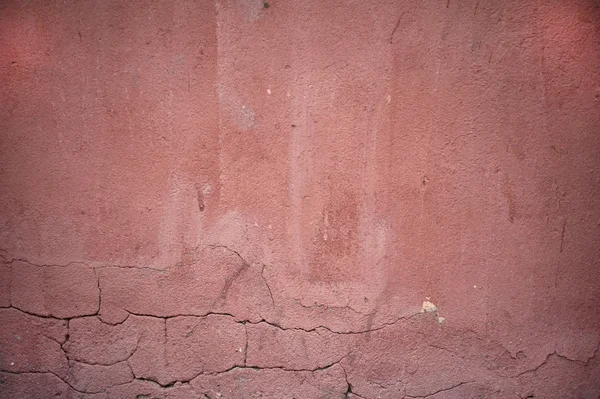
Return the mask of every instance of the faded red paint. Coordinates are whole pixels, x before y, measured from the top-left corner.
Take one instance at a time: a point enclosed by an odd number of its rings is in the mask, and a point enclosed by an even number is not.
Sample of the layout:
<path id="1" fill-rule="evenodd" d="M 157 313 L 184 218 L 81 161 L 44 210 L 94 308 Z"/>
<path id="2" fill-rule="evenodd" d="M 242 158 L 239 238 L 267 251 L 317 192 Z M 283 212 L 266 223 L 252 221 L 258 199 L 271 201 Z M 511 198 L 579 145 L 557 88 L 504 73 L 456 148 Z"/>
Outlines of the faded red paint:
<path id="1" fill-rule="evenodd" d="M 600 315 L 596 305 L 600 294 L 600 11 L 596 1 L 313 1 L 255 0 L 155 2 L 145 1 L 61 2 L 8 0 L 0 3 L 0 210 L 0 398 L 76 397 L 105 398 L 202 398 L 206 397 L 341 398 L 597 398 L 600 393 Z"/>

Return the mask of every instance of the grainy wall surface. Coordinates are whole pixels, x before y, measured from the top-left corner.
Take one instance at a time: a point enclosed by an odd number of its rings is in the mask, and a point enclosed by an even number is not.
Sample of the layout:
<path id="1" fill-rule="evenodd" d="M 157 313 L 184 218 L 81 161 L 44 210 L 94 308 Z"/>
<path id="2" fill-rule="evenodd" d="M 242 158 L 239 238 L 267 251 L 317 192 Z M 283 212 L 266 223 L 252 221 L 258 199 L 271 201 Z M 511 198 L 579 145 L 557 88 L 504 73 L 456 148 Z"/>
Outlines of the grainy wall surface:
<path id="1" fill-rule="evenodd" d="M 481 0 L 371 1 L 341 0 L 93 1 L 0 1 L 0 398 L 435 398 L 598 398 L 600 394 L 600 67 L 600 2 L 592 0 Z"/>

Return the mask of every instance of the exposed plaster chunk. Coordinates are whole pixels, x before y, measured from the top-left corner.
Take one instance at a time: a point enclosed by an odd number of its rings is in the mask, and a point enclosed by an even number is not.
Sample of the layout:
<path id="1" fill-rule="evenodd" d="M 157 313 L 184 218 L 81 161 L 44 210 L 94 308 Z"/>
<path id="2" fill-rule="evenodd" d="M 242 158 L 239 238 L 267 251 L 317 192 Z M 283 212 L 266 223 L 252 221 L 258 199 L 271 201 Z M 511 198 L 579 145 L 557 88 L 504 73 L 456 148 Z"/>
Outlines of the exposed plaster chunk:
<path id="1" fill-rule="evenodd" d="M 437 312 L 438 310 L 437 306 L 431 302 L 429 301 L 424 301 L 421 308 L 421 313 L 430 312 Z"/>

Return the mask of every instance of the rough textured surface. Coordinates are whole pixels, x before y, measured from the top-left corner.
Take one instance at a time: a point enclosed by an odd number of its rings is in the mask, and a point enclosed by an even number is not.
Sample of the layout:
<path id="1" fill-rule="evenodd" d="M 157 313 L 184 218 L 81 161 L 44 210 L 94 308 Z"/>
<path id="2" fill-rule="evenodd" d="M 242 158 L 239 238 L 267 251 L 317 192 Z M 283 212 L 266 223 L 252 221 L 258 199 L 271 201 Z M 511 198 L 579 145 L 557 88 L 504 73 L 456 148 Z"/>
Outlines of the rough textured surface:
<path id="1" fill-rule="evenodd" d="M 10 289 L 11 303 L 14 307 L 29 313 L 44 316 L 50 316 L 58 318 L 69 318 L 97 314 L 100 304 L 100 294 L 94 270 L 83 265 L 73 264 L 62 267 L 52 266 L 41 266 L 33 265 L 23 262 L 16 261 L 11 263 Z"/>
<path id="2" fill-rule="evenodd" d="M 4 0 L 0 6 L 0 398 L 170 398 L 598 398 L 600 394 L 600 314 L 597 304 L 600 292 L 600 5 L 596 0 L 290 1 L 233 0 L 158 2 L 139 0 L 78 1 Z"/>

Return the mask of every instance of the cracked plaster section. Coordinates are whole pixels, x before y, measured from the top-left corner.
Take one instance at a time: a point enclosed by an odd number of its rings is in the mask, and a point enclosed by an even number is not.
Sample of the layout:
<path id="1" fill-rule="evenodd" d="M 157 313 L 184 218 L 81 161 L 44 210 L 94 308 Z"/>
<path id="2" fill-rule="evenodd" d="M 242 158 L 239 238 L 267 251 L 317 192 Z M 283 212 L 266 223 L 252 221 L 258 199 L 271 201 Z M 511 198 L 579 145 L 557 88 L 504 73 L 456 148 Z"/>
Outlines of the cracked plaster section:
<path id="1" fill-rule="evenodd" d="M 566 395 L 572 389 L 593 393 L 597 387 L 581 381 L 596 381 L 600 378 L 600 365 L 597 358 L 598 346 L 586 360 L 570 359 L 554 351 L 538 364 L 533 364 L 520 352 L 516 357 L 499 344 L 469 331 L 458 331 L 436 322 L 436 312 L 421 312 L 367 329 L 337 332 L 325 326 L 316 326 L 312 328 L 286 327 L 265 319 L 253 320 L 248 315 L 207 311 L 204 315 L 184 314 L 171 315 L 127 313 L 118 323 L 106 323 L 100 316 L 103 291 L 100 282 L 102 268 L 87 268 L 83 265 L 32 265 L 21 259 L 2 264 L 2 274 L 9 277 L 9 295 L 4 297 L 0 311 L 0 324 L 6 327 L 0 331 L 0 378 L 9 389 L 4 397 L 34 397 L 40 393 L 56 392 L 61 398 L 76 395 L 103 398 L 119 397 L 127 393 L 167 398 L 177 394 L 186 397 L 235 397 L 242 392 L 253 392 L 276 396 L 278 391 L 268 391 L 284 383 L 303 397 L 369 398 L 374 397 L 432 398 L 455 397 L 483 394 L 493 397 L 525 396 L 550 389 L 539 382 L 559 368 L 564 376 L 585 376 L 575 388 L 570 381 L 557 379 L 554 389 L 563 389 Z M 50 276 L 50 271 L 69 281 L 79 281 L 78 285 L 43 285 L 42 279 Z M 231 280 L 241 277 L 235 270 L 249 267 L 239 253 L 240 267 L 232 269 Z M 234 285 L 225 278 L 216 296 Z M 30 290 L 32 299 L 25 301 L 14 294 Z M 15 281 L 25 276 L 24 270 L 34 275 L 29 281 Z M 265 287 L 262 265 L 258 272 Z"/>
<path id="2" fill-rule="evenodd" d="M 155 256 L 153 249 L 140 249 L 144 256 L 132 249 L 139 241 L 153 242 L 157 237 L 137 234 L 157 222 L 151 215 L 160 215 L 160 212 L 146 207 L 148 224 L 136 224 L 137 230 L 122 229 L 120 222 L 100 231 L 97 248 L 84 248 L 90 259 L 107 259 L 100 257 L 110 250 L 111 255 L 127 254 L 122 262 L 132 261 L 132 264 L 68 263 L 69 255 L 83 249 L 76 246 L 82 244 L 67 234 L 51 244 L 45 238 L 59 236 L 58 231 L 70 232 L 89 226 L 91 214 L 63 227 L 65 230 L 54 230 L 51 225 L 59 219 L 59 216 L 44 222 L 44 215 L 36 216 L 28 208 L 35 208 L 37 201 L 58 212 L 66 210 L 60 207 L 55 208 L 49 205 L 61 200 L 44 187 L 58 183 L 52 180 L 55 177 L 34 173 L 42 176 L 37 186 L 26 180 L 27 188 L 15 186 L 32 196 L 36 203 L 19 202 L 18 192 L 13 199 L 23 213 L 22 220 L 3 220 L 3 237 L 16 236 L 10 250 L 0 249 L 0 398 L 45 398 L 45 397 L 106 399 L 106 398 L 215 398 L 264 397 L 264 398 L 600 398 L 600 360 L 598 356 L 598 334 L 577 331 L 575 326 L 561 343 L 546 338 L 542 327 L 537 331 L 541 348 L 534 357 L 526 350 L 532 347 L 513 342 L 502 342 L 490 338 L 494 325 L 467 330 L 464 323 L 460 327 L 450 316 L 445 319 L 447 308 L 438 309 L 428 298 L 419 312 L 420 303 L 401 314 L 361 312 L 356 303 L 332 306 L 309 303 L 311 299 L 288 297 L 281 289 L 281 271 L 271 268 L 268 261 L 256 256 L 248 256 L 235 239 L 223 241 L 230 245 L 207 245 L 189 249 L 198 243 L 189 244 L 186 234 L 174 229 L 166 228 L 167 235 L 180 238 L 182 242 L 176 242 L 188 251 L 179 259 L 179 252 L 166 262 L 169 266 L 162 270 L 154 262 L 153 267 L 141 266 Z M 441 166 L 446 169 L 455 160 L 479 166 L 478 159 L 464 149 L 474 147 L 476 152 L 486 155 L 485 161 L 506 175 L 507 222 L 512 230 L 482 230 L 481 236 L 498 232 L 498 240 L 492 244 L 502 250 L 515 244 L 501 246 L 502 239 L 517 232 L 516 239 L 527 238 L 516 229 L 540 238 L 541 253 L 548 251 L 540 234 L 546 230 L 533 228 L 536 212 L 544 213 L 533 204 L 546 196 L 539 173 L 545 174 L 544 163 L 552 165 L 547 177 L 551 177 L 554 191 L 562 193 L 556 212 L 550 208 L 550 217 L 555 217 L 559 211 L 569 215 L 569 222 L 562 215 L 556 232 L 556 249 L 561 261 L 569 257 L 583 259 L 582 265 L 594 255 L 585 247 L 585 238 L 594 235 L 598 224 L 590 210 L 597 209 L 594 192 L 588 192 L 589 187 L 596 187 L 594 180 L 585 176 L 597 176 L 594 169 L 597 158 L 588 154 L 594 153 L 595 143 L 584 136 L 592 136 L 600 91 L 591 70 L 585 70 L 588 59 L 579 55 L 597 54 L 597 41 L 588 40 L 597 33 L 597 9 L 587 8 L 576 14 L 566 6 L 563 10 L 559 1 L 556 6 L 545 7 L 543 2 L 532 3 L 533 6 L 519 5 L 517 8 L 512 3 L 476 1 L 472 12 L 466 12 L 469 5 L 455 2 L 444 2 L 439 10 L 428 14 L 429 3 L 411 11 L 393 13 L 391 9 L 384 9 L 392 24 L 380 27 L 388 44 L 397 46 L 389 52 L 401 61 L 385 67 L 399 68 L 396 75 L 384 76 L 384 80 L 398 81 L 402 91 L 412 96 L 410 104 L 402 98 L 397 87 L 388 87 L 392 94 L 382 91 L 387 103 L 392 108 L 400 100 L 400 111 L 390 113 L 390 118 L 398 119 L 403 130 L 407 124 L 424 125 L 428 131 L 440 128 L 440 135 L 428 140 L 421 136 L 420 126 L 407 126 L 418 133 L 415 137 L 395 138 L 388 143 L 401 147 L 403 159 L 397 158 L 391 149 L 391 156 L 383 163 L 410 163 L 419 158 L 434 159 L 437 141 L 445 141 L 453 131 L 454 124 L 462 135 L 465 128 L 471 129 L 471 134 L 455 139 L 453 147 L 443 153 L 457 153 L 457 158 L 442 158 L 449 165 L 432 162 L 416 165 L 417 169 Z M 52 32 L 45 32 L 41 29 L 55 25 L 80 42 L 88 43 L 89 32 L 76 32 L 77 24 L 72 24 L 74 31 L 49 22 L 43 10 L 33 16 L 36 24 L 28 25 L 25 19 L 9 20 L 15 14 L 5 13 L 9 34 L 2 37 L 19 39 L 18 34 L 23 25 L 28 35 L 4 48 L 12 57 L 31 53 L 31 57 L 10 63 L 15 78 L 34 82 L 34 89 L 17 80 L 16 91 L 33 91 L 30 99 L 41 99 L 40 102 L 28 101 L 28 96 L 11 98 L 10 88 L 6 109 L 11 115 L 3 120 L 16 124 L 15 135 L 5 141 L 10 145 L 36 149 L 34 140 L 20 142 L 22 130 L 34 137 L 35 124 L 19 123 L 19 112 L 26 122 L 33 110 L 58 114 L 60 99 L 52 103 L 52 110 L 43 109 L 48 99 L 38 93 L 61 97 L 68 111 L 80 101 L 81 87 L 91 86 L 90 77 L 84 74 L 97 69 L 97 54 L 105 55 L 99 59 L 107 64 L 104 69 L 112 73 L 114 57 L 121 49 L 105 52 L 95 46 L 86 49 L 96 62 L 88 69 L 82 68 L 82 80 L 70 79 L 77 89 L 69 88 L 65 79 L 58 86 L 51 76 L 43 75 L 44 69 L 35 64 L 41 60 L 35 58 L 55 44 L 45 41 L 54 38 Z M 258 87 L 261 84 L 260 76 L 268 74 L 273 81 L 288 84 L 291 82 L 287 74 L 298 67 L 288 59 L 289 39 L 299 40 L 299 37 L 288 36 L 288 31 L 297 35 L 309 32 L 325 44 L 329 38 L 336 37 L 336 47 L 345 48 L 342 39 L 338 47 L 336 24 L 322 24 L 327 31 L 321 32 L 315 23 L 310 30 L 306 26 L 280 29 L 292 20 L 268 18 L 270 12 L 286 7 L 285 2 L 271 2 L 272 8 L 265 8 L 263 2 L 236 2 L 245 8 L 249 20 L 260 23 L 262 33 L 281 32 L 283 47 L 269 37 L 246 35 L 242 26 L 233 19 L 231 26 L 243 33 L 238 38 L 246 54 L 254 53 L 251 40 L 262 46 L 266 43 L 273 45 L 273 54 L 257 52 L 259 58 L 248 63 L 241 58 L 231 82 L 228 83 L 228 86 L 219 81 L 217 90 L 221 93 L 221 111 L 224 109 L 244 133 L 239 137 L 247 139 L 242 146 L 238 141 L 228 144 L 232 147 L 246 146 L 253 152 L 258 150 L 248 138 L 255 137 L 252 128 L 267 126 L 268 116 L 261 114 L 261 107 L 246 108 L 241 96 L 229 83 L 235 83 L 235 79 L 252 81 Z M 151 100 L 151 109 L 142 107 L 137 112 L 126 107 L 128 122 L 140 124 L 144 132 L 152 131 L 152 125 L 163 119 L 170 123 L 168 130 L 188 131 L 191 126 L 174 123 L 175 120 L 191 120 L 203 112 L 198 112 L 204 106 L 204 97 L 197 100 L 195 94 L 182 99 L 190 103 L 190 119 L 185 116 L 185 108 L 172 104 L 181 93 L 173 93 L 171 81 L 160 82 L 155 78 L 164 79 L 163 71 L 176 66 L 163 64 L 164 57 L 153 57 L 151 64 L 159 66 L 160 72 L 147 85 L 140 80 L 140 87 L 158 90 L 127 104 L 140 105 L 146 98 Z M 209 70 L 215 66 L 210 61 L 216 54 L 210 52 L 219 44 L 211 43 L 215 11 L 210 2 L 196 13 L 189 13 L 191 24 L 172 27 L 168 33 L 160 27 L 161 44 L 174 48 L 180 43 L 171 36 L 175 32 L 206 26 L 207 32 L 194 31 L 193 42 L 182 44 L 199 51 L 198 74 L 209 76 L 206 87 L 190 79 L 190 70 L 172 70 L 174 76 L 186 75 L 186 91 L 209 92 L 213 89 L 215 76 Z M 206 143 L 207 153 L 219 154 L 218 166 L 226 168 L 215 173 L 214 186 L 229 182 L 228 189 L 239 187 L 240 197 L 251 196 L 247 204 L 260 208 L 259 202 L 265 202 L 270 208 L 280 200 L 263 201 L 264 193 L 249 184 L 252 190 L 246 190 L 232 176 L 238 172 L 228 163 L 228 157 L 235 159 L 240 169 L 247 165 L 262 166 L 255 158 L 247 157 L 245 153 L 227 150 L 226 134 L 218 137 L 219 147 Z M 468 196 L 470 188 L 484 194 L 472 198 L 495 197 L 490 185 L 470 186 L 467 181 L 453 180 L 446 173 L 430 174 L 422 180 L 423 187 L 432 187 L 434 191 L 436 178 L 450 178 L 457 190 L 446 187 L 453 206 L 444 209 L 458 212 L 453 220 L 451 215 L 438 214 L 441 225 L 433 231 L 450 225 L 466 215 L 475 219 L 486 215 L 461 206 L 472 206 L 472 201 L 455 201 L 455 196 Z M 300 89 L 311 81 L 332 82 L 328 74 L 321 79 L 310 72 L 319 65 L 314 53 L 292 53 L 292 61 L 301 63 L 301 75 L 290 75 L 297 79 L 288 97 L 312 97 L 313 104 L 304 104 L 308 114 L 319 111 L 319 92 Z M 173 135 L 161 138 L 161 144 L 155 154 L 141 151 L 139 159 L 132 158 L 135 168 L 142 166 L 141 157 L 151 161 L 142 172 L 165 169 L 172 159 L 162 162 L 156 160 L 168 152 L 184 159 L 176 145 L 178 139 L 187 137 Z M 116 213 L 115 220 L 127 216 L 127 210 L 137 212 L 139 204 L 153 205 L 152 200 L 144 198 L 162 189 L 154 185 L 151 177 L 141 183 L 150 187 L 146 192 L 132 180 L 121 181 L 112 176 L 113 180 L 138 191 L 139 197 L 133 197 L 131 208 Z M 482 122 L 479 118 L 495 120 L 505 118 L 510 110 L 510 96 L 496 100 L 497 95 L 515 91 L 523 98 L 531 98 L 535 106 L 527 110 L 527 100 L 516 104 L 525 113 L 513 112 L 504 130 L 500 124 Z M 488 127 L 499 128 L 498 133 L 506 133 L 511 137 L 495 134 L 494 144 L 503 148 L 506 140 L 506 158 L 494 159 L 497 149 L 489 146 L 477 147 L 477 131 L 489 130 Z M 214 203 L 208 192 L 198 192 L 198 204 L 194 206 L 203 216 L 196 217 L 193 222 L 204 222 L 218 213 L 211 214 Z M 35 160 L 37 168 L 53 166 L 52 156 L 46 165 L 39 154 L 46 152 L 48 142 L 39 139 L 41 151 L 16 151 L 18 158 Z M 565 272 L 564 261 L 557 263 L 552 279 L 553 287 L 547 289 L 551 292 L 565 292 L 561 285 L 574 277 Z M 566 300 L 564 309 L 554 313 L 576 312 L 584 324 L 598 317 L 593 299 L 589 309 L 578 309 Z M 444 40 L 456 40 L 457 47 L 448 47 L 445 53 L 435 51 L 429 45 L 438 34 L 425 28 L 429 25 L 440 28 Z M 354 14 L 359 17 L 346 26 L 348 32 L 371 18 L 379 26 L 378 6 L 365 3 L 369 7 L 366 13 Z M 109 96 L 102 97 L 108 116 L 102 118 L 118 125 L 120 102 Z M 74 194 L 82 200 L 62 201 L 74 209 L 99 199 L 107 200 L 94 191 L 91 197 L 86 190 Z M 443 97 L 450 76 L 453 95 L 449 102 L 433 100 L 428 94 L 426 102 L 430 103 L 432 108 L 419 101 L 419 94 L 434 90 L 437 99 Z M 29 242 L 15 223 L 31 224 L 35 234 L 47 229 L 47 236 L 41 235 L 40 243 Z M 181 111 L 176 118 L 161 113 L 160 106 L 155 105 L 153 96 L 162 97 L 168 89 L 172 95 L 164 109 Z M 118 141 L 115 146 L 128 149 L 122 153 L 110 148 L 119 157 L 108 157 L 107 163 L 123 159 L 130 161 L 132 142 Z M 58 130 L 70 123 L 79 131 L 80 122 L 84 120 L 92 126 L 95 120 L 83 111 L 84 119 L 57 118 Z M 436 207 L 424 207 L 434 197 L 443 211 L 444 195 L 427 190 L 427 196 L 423 195 L 423 209 L 435 211 Z M 506 58 L 525 74 L 514 74 L 494 66 L 498 58 Z M 561 157 L 556 162 L 553 157 L 532 158 L 528 154 L 533 151 L 544 153 L 540 140 Z M 369 86 L 345 87 L 341 94 L 355 89 L 360 95 L 383 82 L 380 78 L 369 79 Z M 409 182 L 396 186 L 388 178 L 389 189 L 395 198 L 398 192 L 410 197 Z M 332 5 L 318 2 L 313 14 L 331 18 Z M 108 213 L 121 208 L 125 198 L 116 196 L 114 202 L 107 201 L 102 211 Z M 344 113 L 336 113 L 336 107 L 327 108 L 327 114 L 334 114 L 335 126 L 353 128 L 349 123 L 344 126 Z M 236 36 L 223 27 L 223 18 L 218 21 L 221 36 L 217 39 L 237 42 Z M 339 99 L 349 105 L 349 112 L 355 112 L 352 103 L 362 108 L 364 98 L 354 96 Z M 465 76 L 477 80 L 468 85 L 485 87 L 483 91 L 462 91 L 465 85 L 456 85 L 455 82 L 469 83 Z M 63 52 L 55 51 L 68 72 L 70 58 L 81 63 L 86 57 L 63 57 Z M 155 23 L 164 23 L 166 10 L 159 7 L 152 10 Z M 224 190 L 220 194 L 227 205 L 237 205 L 238 198 Z M 420 177 L 404 173 L 413 169 L 390 169 L 391 177 L 400 172 L 421 185 Z M 428 69 L 432 61 L 437 62 L 434 87 L 422 83 L 432 79 Z M 525 186 L 533 193 L 531 203 L 521 203 L 517 200 L 530 198 L 514 188 Z M 267 162 L 276 161 L 280 147 L 273 144 L 274 152 L 260 155 Z M 310 23 L 311 17 L 300 6 L 289 9 L 304 12 L 305 19 L 293 13 L 291 19 Z M 260 178 L 269 181 L 278 176 L 265 173 L 278 168 L 255 168 L 260 171 Z M 585 236 L 577 236 L 577 225 L 586 225 L 585 222 L 594 219 Z M 151 114 L 158 116 L 148 124 L 128 118 L 145 111 L 142 119 L 146 121 Z M 424 118 L 419 121 L 420 112 L 410 110 L 425 105 L 423 113 L 434 113 L 433 120 Z M 410 154 L 412 140 L 430 144 Z M 360 83 L 361 79 L 355 79 L 359 71 L 347 62 L 344 68 L 355 69 L 348 82 Z M 515 28 L 540 26 L 557 28 L 531 32 Z M 278 81 L 275 70 L 281 62 L 287 78 Z M 229 12 L 226 2 L 218 2 L 218 13 L 221 17 Z M 550 313 L 538 308 L 539 303 L 528 304 L 541 318 Z M 441 258 L 428 258 L 424 252 L 413 253 L 412 256 L 424 262 Z M 497 321 L 511 328 L 527 319 Z M 543 66 L 542 71 L 528 66 L 540 62 L 550 65 L 553 61 L 558 68 Z M 284 90 L 271 84 L 267 95 L 274 97 Z M 477 61 L 477 51 L 491 51 L 482 64 Z M 201 119 L 199 123 L 208 130 L 224 130 Z M 111 154 L 101 153 L 101 162 L 90 169 L 95 172 L 105 165 L 104 157 Z M 111 235 L 113 229 L 135 234 L 130 241 L 126 235 Z M 135 30 L 158 27 L 152 23 L 133 25 Z M 464 70 L 475 66 L 478 70 L 467 75 L 457 74 L 457 69 Z M 305 130 L 304 123 L 292 120 L 295 132 Z M 270 241 L 280 240 L 276 228 L 267 235 Z M 572 144 L 565 136 L 553 130 L 564 130 L 575 138 Z M 547 9 L 552 15 L 532 13 L 533 8 Z M 369 60 L 372 51 L 361 53 L 356 59 Z M 544 47 L 540 54 L 532 54 L 527 47 Z M 60 259 L 64 264 L 45 264 L 44 259 Z M 30 259 L 20 256 L 13 258 L 10 252 L 29 253 Z M 313 44 L 309 39 L 296 42 L 309 49 Z M 58 59 L 43 59 L 52 74 L 52 64 Z M 385 157 L 385 145 L 378 147 L 377 157 Z M 133 89 L 126 81 L 114 80 L 125 89 Z M 210 170 L 210 165 L 194 165 L 194 169 Z M 385 61 L 387 48 L 382 48 L 379 61 Z M 502 226 L 502 220 L 487 219 L 488 223 Z M 473 21 L 453 18 L 459 16 L 473 15 Z M 460 175 L 469 169 L 452 169 L 452 174 Z M 111 15 L 104 15 L 102 21 L 117 22 Z M 586 112 L 577 109 L 579 102 L 586 102 Z M 458 117 L 446 119 L 444 108 Z M 91 149 L 74 151 L 73 159 Z M 167 20 L 176 21 L 182 16 L 169 14 Z M 203 46 L 196 45 L 198 40 L 211 37 Z M 456 123 L 460 117 L 470 121 L 469 125 Z M 137 31 L 140 39 L 153 31 Z M 494 321 L 504 315 L 490 315 L 487 321 Z M 345 83 L 343 68 L 331 67 L 337 70 Z M 572 249 L 578 241 L 584 242 L 578 251 Z M 73 175 L 87 182 L 87 174 Z M 564 91 L 577 90 L 582 94 L 570 95 Z M 518 177 L 523 180 L 509 183 L 509 177 Z M 304 64 L 298 58 L 316 58 Z M 382 204 L 385 207 L 386 192 L 381 192 Z M 487 113 L 485 108 L 498 109 L 498 113 Z M 574 124 L 562 123 L 561 114 Z M 520 117 L 533 124 L 530 126 L 519 122 Z M 319 88 L 328 96 L 331 87 Z M 242 114 L 235 114 L 234 108 L 243 107 Z M 550 125 L 538 131 L 533 125 Z M 570 198 L 580 196 L 586 205 Z M 125 41 L 134 50 L 137 42 Z M 29 73 L 43 73 L 29 80 Z M 495 209 L 502 207 L 494 202 L 488 207 Z M 184 67 L 189 60 L 176 59 Z M 174 225 L 184 224 L 177 218 L 173 218 Z M 483 252 L 487 258 L 502 257 Z M 554 110 L 551 107 L 553 101 L 561 104 Z M 415 84 L 413 93 L 405 83 Z M 535 160 L 537 164 L 532 173 L 530 164 Z M 15 172 L 14 178 L 29 177 Z M 580 275 L 591 271 L 583 269 L 576 272 Z M 438 120 L 450 122 L 443 125 L 434 123 Z M 68 136 L 61 150 L 68 148 Z M 88 143 L 77 143 L 77 147 L 87 147 Z M 554 119 L 546 117 L 550 112 L 555 112 Z M 161 182 L 162 175 L 150 176 Z M 523 244 L 522 249 L 538 250 Z M 500 82 L 502 87 L 498 90 L 493 83 Z M 527 141 L 520 131 L 528 131 Z M 514 282 L 506 278 L 506 288 Z M 365 38 L 351 37 L 357 43 Z M 575 145 L 590 148 L 589 153 Z M 524 169 L 524 173 L 516 173 L 513 169 Z M 582 6 L 587 1 L 571 2 Z M 574 81 L 589 75 L 589 80 Z M 488 94 L 495 100 L 485 102 Z M 323 146 L 323 153 L 333 147 Z M 139 66 L 147 61 L 138 58 Z M 489 19 L 479 19 L 481 15 L 488 15 Z M 367 40 L 369 47 L 379 48 Z M 118 74 L 111 75 L 111 79 L 119 79 Z M 163 147 L 168 140 L 169 152 Z M 521 33 L 534 34 L 521 38 Z M 536 115 L 543 115 L 543 120 L 537 120 Z M 535 88 L 527 92 L 529 83 Z M 465 226 L 457 222 L 457 230 Z M 524 277 L 516 273 L 514 280 Z M 334 54 L 327 54 L 327 63 Z M 47 125 L 47 116 L 40 120 Z M 485 208 L 485 201 L 476 204 Z M 328 122 L 322 118 L 314 123 Z M 550 328 L 555 319 L 546 323 Z M 430 54 L 441 58 L 429 59 Z M 234 55 L 237 48 L 227 52 Z M 335 35 L 323 34 L 331 30 Z M 371 31 L 378 26 L 367 26 Z M 596 47 L 585 47 L 586 42 Z M 126 195 L 116 190 L 115 195 Z M 512 45 L 520 41 L 521 47 Z M 380 123 L 382 132 L 387 129 Z M 95 216 L 106 218 L 104 213 Z M 418 216 L 425 221 L 424 213 Z M 454 65 L 454 70 L 444 66 Z M 127 93 L 133 97 L 135 90 Z M 500 269 L 501 274 L 510 269 Z M 25 104 L 33 104 L 30 110 Z M 99 142 L 91 142 L 90 148 Z M 123 9 L 113 15 L 119 16 Z M 494 69 L 485 68 L 486 63 Z M 213 113 L 209 106 L 207 114 Z M 275 53 L 284 53 L 280 58 Z M 106 80 L 99 79 L 103 86 Z M 111 142 L 120 137 L 111 137 Z M 109 85 L 111 91 L 117 87 Z M 186 53 L 187 58 L 195 57 Z M 490 79 L 480 77 L 490 75 Z M 3 74 L 9 67 L 0 71 Z"/>

